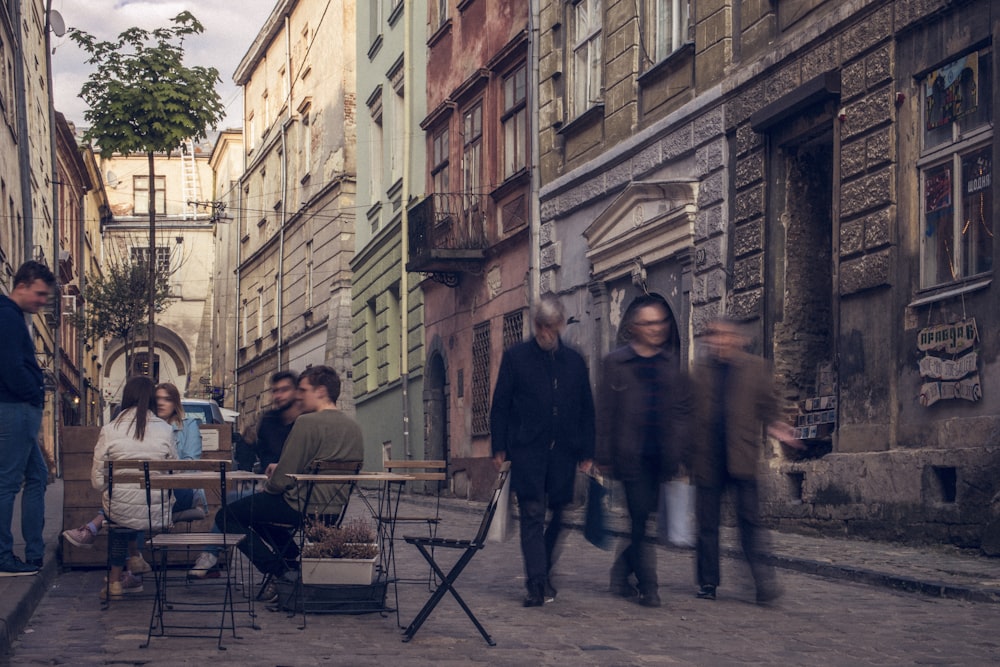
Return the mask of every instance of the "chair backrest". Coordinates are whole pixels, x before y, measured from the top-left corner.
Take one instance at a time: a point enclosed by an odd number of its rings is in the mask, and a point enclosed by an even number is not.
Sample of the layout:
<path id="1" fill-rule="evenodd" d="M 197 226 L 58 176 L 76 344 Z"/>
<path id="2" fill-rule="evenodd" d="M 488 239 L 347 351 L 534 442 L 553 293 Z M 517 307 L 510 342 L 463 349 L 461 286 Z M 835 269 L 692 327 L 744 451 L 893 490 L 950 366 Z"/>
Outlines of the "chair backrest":
<path id="1" fill-rule="evenodd" d="M 324 524 L 339 526 L 343 521 L 356 481 L 339 483 L 322 483 L 332 488 L 332 494 L 330 500 L 326 503 L 327 507 L 315 509 L 310 507 L 313 490 L 318 483 L 308 481 L 304 505 L 306 515 L 321 520 Z M 340 461 L 314 460 L 309 466 L 308 473 L 313 474 L 342 474 L 355 475 L 361 472 L 363 461 L 352 460 Z M 325 511 L 328 507 L 340 502 L 340 509 L 338 513 L 329 513 Z"/>
<path id="2" fill-rule="evenodd" d="M 442 481 L 446 480 L 447 462 L 443 460 L 384 460 L 383 465 L 386 472 L 393 472 L 402 473 L 411 476 L 416 480 L 423 481 Z"/>
<path id="3" fill-rule="evenodd" d="M 479 545 L 484 545 L 486 541 L 486 537 L 493 520 L 499 504 L 501 493 L 509 475 L 510 467 L 510 461 L 504 461 L 500 468 L 498 476 L 493 488 L 490 500 L 488 504 L 478 531 L 474 539 L 474 544 Z"/>
<path id="4" fill-rule="evenodd" d="M 126 463 L 133 464 L 138 463 L 143 473 L 143 480 L 146 496 L 149 529 L 151 533 L 160 528 L 168 528 L 171 524 L 171 508 L 168 502 L 169 494 L 163 492 L 165 482 L 169 483 L 169 477 L 162 477 L 173 472 L 181 473 L 194 471 L 217 472 L 219 476 L 218 488 L 221 501 L 221 513 L 225 523 L 227 500 L 227 484 L 226 473 L 233 467 L 231 462 L 223 459 L 189 460 L 169 459 L 171 460 L 131 460 Z M 158 508 L 158 522 L 154 520 L 154 512 Z M 226 533 L 225 524 L 222 531 Z"/>

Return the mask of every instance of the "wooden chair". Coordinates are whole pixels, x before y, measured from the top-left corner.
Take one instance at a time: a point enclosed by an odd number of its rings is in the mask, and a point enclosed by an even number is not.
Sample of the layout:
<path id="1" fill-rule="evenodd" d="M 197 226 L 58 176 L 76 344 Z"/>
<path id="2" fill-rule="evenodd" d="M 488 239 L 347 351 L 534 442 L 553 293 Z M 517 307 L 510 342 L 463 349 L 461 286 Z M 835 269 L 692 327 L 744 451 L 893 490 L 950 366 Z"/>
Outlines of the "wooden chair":
<path id="1" fill-rule="evenodd" d="M 455 581 L 476 554 L 486 546 L 486 537 L 496 512 L 502 488 L 509 474 L 510 464 L 508 460 L 502 464 L 491 497 L 478 530 L 472 539 L 452 539 L 440 537 L 420 537 L 404 536 L 405 541 L 415 546 L 438 577 L 440 582 L 428 600 L 404 632 L 403 642 L 410 641 L 446 593 L 450 592 L 463 610 L 489 645 L 494 646 L 495 642 L 475 616 L 469 607 L 454 588 Z M 433 546 L 442 549 L 454 549 L 462 552 L 458 559 L 446 574 L 434 558 L 430 550 Z"/>

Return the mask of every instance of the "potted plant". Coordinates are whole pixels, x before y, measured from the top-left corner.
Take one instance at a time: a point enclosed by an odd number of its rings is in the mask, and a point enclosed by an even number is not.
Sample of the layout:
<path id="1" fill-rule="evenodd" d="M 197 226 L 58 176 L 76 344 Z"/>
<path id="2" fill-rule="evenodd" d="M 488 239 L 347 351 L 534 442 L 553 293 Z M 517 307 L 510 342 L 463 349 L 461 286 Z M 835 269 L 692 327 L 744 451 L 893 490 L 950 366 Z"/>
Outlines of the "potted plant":
<path id="1" fill-rule="evenodd" d="M 368 585 L 372 583 L 379 551 L 372 528 L 369 523 L 361 519 L 353 519 L 341 527 L 327 526 L 317 522 L 311 522 L 305 528 L 305 542 L 302 554 L 302 583 L 306 585 Z"/>

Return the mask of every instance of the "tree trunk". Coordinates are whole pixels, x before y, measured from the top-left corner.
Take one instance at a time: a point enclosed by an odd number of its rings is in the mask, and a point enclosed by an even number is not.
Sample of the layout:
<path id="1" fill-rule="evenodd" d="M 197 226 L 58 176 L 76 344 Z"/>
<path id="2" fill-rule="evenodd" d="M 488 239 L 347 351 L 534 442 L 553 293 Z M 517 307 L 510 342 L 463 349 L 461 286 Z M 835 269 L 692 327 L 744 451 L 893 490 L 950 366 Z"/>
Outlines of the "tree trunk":
<path id="1" fill-rule="evenodd" d="M 148 341 L 147 375 L 155 381 L 154 372 L 155 346 L 155 310 L 157 273 L 156 266 L 156 240 L 155 236 L 156 222 L 155 218 L 156 212 L 155 200 L 156 196 L 154 153 L 150 150 L 147 154 L 148 166 L 148 190 L 149 240 L 148 273 Z"/>

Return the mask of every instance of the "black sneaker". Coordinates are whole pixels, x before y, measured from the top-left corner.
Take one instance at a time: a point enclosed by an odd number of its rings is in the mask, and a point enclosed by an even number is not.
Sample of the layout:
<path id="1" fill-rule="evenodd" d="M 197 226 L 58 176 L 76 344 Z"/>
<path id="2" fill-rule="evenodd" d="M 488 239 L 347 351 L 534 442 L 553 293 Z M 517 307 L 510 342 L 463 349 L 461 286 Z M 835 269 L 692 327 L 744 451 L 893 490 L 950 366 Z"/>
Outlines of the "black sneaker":
<path id="1" fill-rule="evenodd" d="M 37 574 L 39 570 L 37 566 L 22 562 L 17 556 L 9 555 L 0 561 L 0 577 L 23 576 L 28 576 Z"/>
<path id="2" fill-rule="evenodd" d="M 39 569 L 41 569 L 44 563 L 43 558 L 38 558 L 36 559 L 29 559 L 26 561 L 28 565 L 32 565 Z"/>
<path id="3" fill-rule="evenodd" d="M 697 598 L 701 599 L 710 600 L 716 600 L 716 587 L 712 585 L 702 585 L 697 593 Z"/>
<path id="4" fill-rule="evenodd" d="M 661 606 L 661 600 L 656 590 L 644 593 L 640 593 L 639 597 L 634 599 L 641 606 L 652 608 L 657 608 Z"/>
<path id="5" fill-rule="evenodd" d="M 543 606 L 545 602 L 544 597 L 544 585 L 542 581 L 534 580 L 527 584 L 528 593 L 523 602 L 523 607 L 538 607 Z"/>

